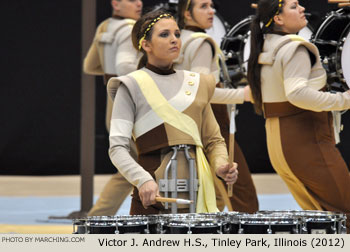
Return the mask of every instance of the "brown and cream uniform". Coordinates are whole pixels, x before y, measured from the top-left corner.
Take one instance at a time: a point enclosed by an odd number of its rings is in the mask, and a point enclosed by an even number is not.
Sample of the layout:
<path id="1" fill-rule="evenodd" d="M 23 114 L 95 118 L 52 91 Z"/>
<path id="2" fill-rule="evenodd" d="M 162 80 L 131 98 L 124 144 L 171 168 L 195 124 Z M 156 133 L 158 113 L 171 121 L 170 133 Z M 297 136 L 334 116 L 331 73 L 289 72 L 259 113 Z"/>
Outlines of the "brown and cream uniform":
<path id="1" fill-rule="evenodd" d="M 135 187 L 130 214 L 156 214 L 164 212 L 164 207 L 160 203 L 144 209 L 138 195 L 138 188 L 147 181 L 160 179 L 162 171 L 169 160 L 170 146 L 185 144 L 192 146 L 196 145 L 193 137 L 163 121 L 151 108 L 141 91 L 138 82 L 130 75 L 114 78 L 108 82 L 108 94 L 115 98 L 111 122 L 110 143 L 110 157 L 113 163 L 118 169 Z M 140 71 L 144 71 L 152 78 L 160 92 L 172 107 L 193 119 L 198 127 L 204 151 L 214 172 L 220 165 L 227 164 L 228 160 L 226 146 L 218 125 L 215 119 L 209 102 L 215 89 L 215 82 L 213 77 L 191 72 L 178 70 L 163 71 L 149 64 Z M 135 138 L 139 155 L 138 163 L 133 160 L 128 153 L 130 136 Z M 183 156 L 179 155 L 178 174 L 185 173 L 188 168 Z M 192 155 L 196 154 L 191 150 Z"/>
<path id="2" fill-rule="evenodd" d="M 337 110 L 350 109 L 350 95 L 346 93 L 335 93 L 323 92 L 326 84 L 326 73 L 321 64 L 318 50 L 314 45 L 295 35 L 289 35 L 267 34 L 265 40 L 262 52 L 259 57 L 259 64 L 262 64 L 261 75 L 261 88 L 264 114 L 266 119 L 266 131 L 269 156 L 272 164 L 277 173 L 282 177 L 299 205 L 304 209 L 337 211 L 350 213 L 350 177 L 348 168 L 335 145 L 331 110 Z"/>
<path id="3" fill-rule="evenodd" d="M 98 27 L 92 44 L 84 61 L 84 72 L 93 75 L 103 75 L 105 84 L 107 84 L 109 78 L 127 74 L 137 69 L 138 61 L 140 57 L 140 53 L 132 47 L 131 33 L 135 20 L 122 18 L 115 16 L 103 21 Z M 132 190 L 132 185 L 119 173 L 113 175 L 104 188 L 97 202 L 93 207 L 88 214 L 89 216 L 100 215 L 115 215 L 120 206 Z M 110 121 L 112 110 L 113 101 L 107 96 L 106 115 L 106 125 L 108 132 L 110 127 Z M 134 158 L 137 156 L 134 144 L 132 143 L 131 153 Z"/>
<path id="4" fill-rule="evenodd" d="M 220 70 L 219 61 L 223 56 L 214 40 L 201 29 L 193 26 L 186 26 L 181 32 L 182 48 L 179 56 L 175 63 L 175 69 L 182 69 L 207 74 L 213 74 L 218 87 L 222 87 L 220 83 Z M 233 186 L 233 195 L 230 199 L 231 206 L 227 206 L 236 211 L 253 213 L 258 210 L 258 201 L 256 192 L 247 163 L 238 143 L 235 140 L 234 147 L 234 161 L 238 163 L 239 176 L 236 182 Z M 226 89 L 216 88 L 213 97 L 211 101 L 214 114 L 220 126 L 221 132 L 228 146 L 229 140 L 229 127 L 230 121 L 228 113 L 227 106 L 221 104 L 242 104 L 244 101 L 244 89 Z M 218 207 L 222 210 L 224 206 L 219 197 L 218 200 Z"/>

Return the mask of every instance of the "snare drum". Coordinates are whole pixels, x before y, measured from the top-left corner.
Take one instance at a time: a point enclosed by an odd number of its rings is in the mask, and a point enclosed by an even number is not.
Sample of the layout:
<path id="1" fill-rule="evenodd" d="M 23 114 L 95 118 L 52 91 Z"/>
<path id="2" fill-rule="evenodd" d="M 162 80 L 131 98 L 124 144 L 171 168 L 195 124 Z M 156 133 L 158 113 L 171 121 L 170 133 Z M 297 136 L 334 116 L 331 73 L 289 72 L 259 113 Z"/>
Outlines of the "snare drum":
<path id="1" fill-rule="evenodd" d="M 268 215 L 262 214 L 247 214 L 239 217 L 239 229 L 238 233 L 243 234 L 299 234 L 301 229 L 301 222 L 300 218 L 296 218 L 291 215 L 276 215 L 266 214 Z"/>
<path id="2" fill-rule="evenodd" d="M 349 52 L 350 42 L 346 43 L 349 32 L 350 13 L 349 9 L 344 8 L 327 14 L 322 23 L 312 37 L 311 41 L 318 47 L 323 65 L 326 70 L 328 75 L 328 79 L 327 81 L 330 86 L 330 88 L 336 91 L 342 91 L 347 90 L 350 76 L 349 70 Z"/>
<path id="3" fill-rule="evenodd" d="M 91 216 L 93 217 L 88 217 L 86 221 L 87 233 L 90 234 L 115 234 L 116 230 L 116 220 L 114 216 Z"/>
<path id="4" fill-rule="evenodd" d="M 344 214 L 327 211 L 301 211 L 294 214 L 300 216 L 301 216 L 303 220 L 303 232 L 309 234 L 346 234 L 346 225 L 345 227 L 346 218 Z"/>
<path id="5" fill-rule="evenodd" d="M 146 216 L 140 215 L 129 215 L 131 216 L 125 215 L 127 216 L 116 216 L 116 226 L 115 233 L 118 234 L 146 234 L 150 233 L 148 227 L 148 219 Z"/>
<path id="6" fill-rule="evenodd" d="M 257 213 L 268 215 L 275 215 L 292 216 L 301 220 L 301 233 L 310 234 L 346 234 L 346 215 L 339 213 L 328 211 L 306 210 L 302 211 L 294 210 L 278 210 L 276 211 L 260 211 Z"/>
<path id="7" fill-rule="evenodd" d="M 179 215 L 170 216 L 162 225 L 162 233 L 167 234 L 222 234 L 222 224 L 217 218 L 198 214 L 183 214 Z"/>

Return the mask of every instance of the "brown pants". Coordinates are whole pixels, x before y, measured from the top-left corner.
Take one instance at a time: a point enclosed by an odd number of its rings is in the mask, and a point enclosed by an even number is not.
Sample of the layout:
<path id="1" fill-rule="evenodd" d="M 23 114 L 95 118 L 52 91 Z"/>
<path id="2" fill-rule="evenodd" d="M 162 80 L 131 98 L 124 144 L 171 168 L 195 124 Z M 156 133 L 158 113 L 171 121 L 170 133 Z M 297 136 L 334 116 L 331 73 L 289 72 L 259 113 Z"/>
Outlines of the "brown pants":
<path id="1" fill-rule="evenodd" d="M 97 202 L 88 213 L 88 216 L 110 216 L 115 215 L 126 198 L 131 194 L 133 187 L 120 173 L 115 173 L 110 179 L 104 187 L 101 193 Z M 109 133 L 111 116 L 112 112 L 113 102 L 107 94 L 106 115 L 106 124 L 107 130 Z M 135 143 L 131 142 L 130 152 L 131 156 L 135 159 L 137 158 L 137 153 Z"/>
<path id="2" fill-rule="evenodd" d="M 334 142 L 333 120 L 330 112 L 322 112 L 318 113 L 310 111 L 305 111 L 295 115 L 282 117 L 274 117 L 266 119 L 266 128 L 269 157 L 274 168 L 286 183 L 288 187 L 295 199 L 302 208 L 306 210 L 322 210 L 342 212 L 348 214 L 347 227 L 350 228 L 350 176 L 348 168 Z"/>
<path id="3" fill-rule="evenodd" d="M 124 201 L 130 194 L 133 188 L 132 184 L 131 184 L 119 173 L 115 173 L 110 179 L 105 186 L 99 197 L 98 201 L 96 203 L 88 213 L 88 216 L 111 216 L 116 214 L 121 205 Z"/>
<path id="4" fill-rule="evenodd" d="M 233 186 L 233 195 L 230 199 L 233 210 L 235 211 L 251 213 L 257 212 L 259 208 L 258 201 L 256 191 L 251 175 L 248 165 L 239 145 L 235 140 L 234 147 L 234 160 L 238 165 L 238 172 L 239 170 L 238 178 L 236 182 Z M 215 116 L 220 127 L 221 133 L 225 140 L 227 147 L 229 146 L 229 129 L 230 121 L 228 116 L 227 107 L 226 105 L 211 105 Z M 227 186 L 224 187 L 227 189 Z M 217 205 L 220 207 L 220 204 Z"/>

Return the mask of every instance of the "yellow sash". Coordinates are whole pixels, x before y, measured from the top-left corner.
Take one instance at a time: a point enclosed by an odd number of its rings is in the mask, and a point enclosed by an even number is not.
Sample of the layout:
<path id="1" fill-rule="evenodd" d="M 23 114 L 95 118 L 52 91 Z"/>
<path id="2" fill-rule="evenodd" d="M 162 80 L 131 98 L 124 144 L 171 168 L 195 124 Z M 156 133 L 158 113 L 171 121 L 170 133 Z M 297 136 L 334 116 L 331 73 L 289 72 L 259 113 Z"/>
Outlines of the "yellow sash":
<path id="1" fill-rule="evenodd" d="M 163 121 L 176 128 L 193 137 L 196 144 L 196 158 L 198 170 L 199 187 L 198 191 L 196 211 L 198 213 L 213 212 L 218 212 L 216 204 L 216 198 L 213 178 L 209 164 L 203 152 L 203 147 L 197 124 L 192 118 L 172 107 L 161 93 L 153 79 L 145 71 L 139 70 L 130 74 L 136 81 L 148 103 L 152 109 Z"/>

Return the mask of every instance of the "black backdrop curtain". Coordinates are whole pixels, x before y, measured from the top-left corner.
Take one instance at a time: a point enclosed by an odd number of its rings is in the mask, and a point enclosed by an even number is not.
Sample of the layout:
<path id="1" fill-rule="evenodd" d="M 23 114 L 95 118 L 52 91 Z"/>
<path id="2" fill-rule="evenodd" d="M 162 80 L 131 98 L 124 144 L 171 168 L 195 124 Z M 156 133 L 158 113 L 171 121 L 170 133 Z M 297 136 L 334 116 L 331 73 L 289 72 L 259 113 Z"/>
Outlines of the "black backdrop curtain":
<path id="1" fill-rule="evenodd" d="M 0 4 L 0 10 L 2 19 L 1 52 L 1 72 L 0 113 L 1 117 L 0 132 L 0 174 L 23 175 L 79 174 L 80 114 L 80 107 L 81 41 L 81 0 L 66 1 L 50 0 L 27 1 L 23 0 L 3 0 Z M 237 118 L 237 138 L 245 154 L 252 172 L 273 172 L 268 159 L 265 143 L 264 122 L 262 118 L 255 115 L 250 104 L 238 106 L 240 112 Z M 96 77 L 96 173 L 111 173 L 116 171 L 108 157 L 108 137 L 105 127 L 105 88 L 100 77 Z M 219 0 L 218 13 L 232 26 L 249 15 L 254 14 L 254 10 L 249 5 L 255 1 L 239 0 Z M 327 4 L 327 0 L 306 0 L 300 2 L 315 16 L 322 16 L 337 6 Z M 343 142 L 338 146 L 349 165 L 350 155 L 346 155 L 350 149 L 350 132 L 347 128 L 350 123 L 349 112 L 343 117 L 345 129 L 341 136 Z M 97 0 L 97 24 L 111 15 L 110 0 Z M 144 0 L 144 7 L 149 8 L 164 1 Z"/>

